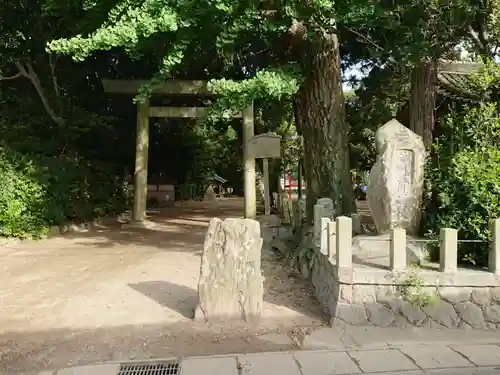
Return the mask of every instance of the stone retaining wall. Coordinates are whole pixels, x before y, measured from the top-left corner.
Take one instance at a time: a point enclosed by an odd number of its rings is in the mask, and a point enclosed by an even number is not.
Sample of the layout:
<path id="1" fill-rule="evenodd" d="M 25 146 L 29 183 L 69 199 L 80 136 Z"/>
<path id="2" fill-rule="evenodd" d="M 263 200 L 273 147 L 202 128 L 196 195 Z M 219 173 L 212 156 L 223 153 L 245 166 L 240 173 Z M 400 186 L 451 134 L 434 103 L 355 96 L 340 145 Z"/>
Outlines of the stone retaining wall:
<path id="1" fill-rule="evenodd" d="M 498 260 L 500 256 L 500 220 L 496 220 L 494 228 L 494 240 L 490 256 L 490 272 L 482 270 L 461 269 L 456 267 L 456 233 L 452 230 L 444 229 L 442 239 L 441 264 L 437 270 L 426 270 L 407 267 L 404 251 L 395 241 L 403 238 L 400 232 L 391 236 L 390 256 L 391 262 L 389 269 L 374 268 L 363 265 L 352 264 L 352 228 L 350 218 L 342 217 L 333 222 L 322 217 L 320 229 L 316 228 L 311 235 L 320 237 L 308 242 L 315 254 L 309 268 L 311 280 L 315 288 L 317 297 L 331 319 L 331 324 L 372 325 L 383 327 L 394 326 L 414 326 L 434 328 L 483 329 L 500 329 L 500 272 Z"/>
<path id="2" fill-rule="evenodd" d="M 433 328 L 490 329 L 500 329 L 500 287 L 476 287 L 472 288 L 454 287 L 451 293 L 442 293 L 439 288 L 429 288 L 434 295 L 434 299 L 430 304 L 420 307 L 401 298 L 395 298 L 394 287 L 379 285 L 370 286 L 363 285 L 340 285 L 339 300 L 337 304 L 333 324 L 339 321 L 353 325 L 361 325 L 370 324 L 382 327 L 395 326 L 399 327 L 410 326 Z"/>
<path id="3" fill-rule="evenodd" d="M 488 329 L 500 329 L 500 286 L 448 286 L 424 286 L 420 291 L 425 295 L 431 297 L 429 302 L 421 306 L 417 303 L 407 301 L 401 294 L 396 283 L 388 284 L 388 280 L 397 280 L 398 276 L 391 272 L 382 270 L 358 269 L 358 280 L 350 283 L 342 280 L 353 276 L 346 269 L 339 279 L 338 270 L 318 251 L 311 273 L 311 279 L 316 291 L 316 296 L 324 307 L 325 312 L 331 317 L 331 324 L 368 325 L 383 327 L 393 326 L 398 327 L 412 326 L 433 328 Z M 424 279 L 432 278 L 432 272 L 428 271 L 417 274 Z M 463 283 L 467 279 L 467 275 L 462 275 L 456 280 Z M 493 279 L 487 280 L 487 275 L 483 282 L 490 284 L 495 283 Z M 380 279 L 381 283 L 375 283 L 376 279 Z M 363 282 L 363 278 L 367 279 L 367 283 Z"/>

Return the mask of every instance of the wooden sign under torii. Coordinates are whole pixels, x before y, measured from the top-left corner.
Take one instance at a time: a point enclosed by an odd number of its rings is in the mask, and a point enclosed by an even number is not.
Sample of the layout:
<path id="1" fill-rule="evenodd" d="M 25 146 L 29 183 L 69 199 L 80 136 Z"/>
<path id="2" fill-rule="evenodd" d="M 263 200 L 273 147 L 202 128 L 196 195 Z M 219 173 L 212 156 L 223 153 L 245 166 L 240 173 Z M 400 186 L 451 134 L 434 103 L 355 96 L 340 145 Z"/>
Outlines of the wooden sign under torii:
<path id="1" fill-rule="evenodd" d="M 271 133 L 265 133 L 250 137 L 248 144 L 248 148 L 249 156 L 253 158 L 263 158 L 264 192 L 265 215 L 270 215 L 270 198 L 269 165 L 269 158 L 281 158 L 281 149 L 280 144 L 281 140 L 281 136 Z"/>

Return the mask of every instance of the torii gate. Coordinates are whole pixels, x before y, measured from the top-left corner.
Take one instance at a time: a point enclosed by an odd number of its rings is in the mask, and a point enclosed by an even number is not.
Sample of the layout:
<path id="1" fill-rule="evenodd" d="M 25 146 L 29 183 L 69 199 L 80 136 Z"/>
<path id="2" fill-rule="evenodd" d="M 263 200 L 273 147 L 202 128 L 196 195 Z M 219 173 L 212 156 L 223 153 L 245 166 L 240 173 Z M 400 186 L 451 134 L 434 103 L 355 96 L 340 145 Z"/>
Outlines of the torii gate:
<path id="1" fill-rule="evenodd" d="M 149 106 L 149 100 L 145 102 L 137 104 L 137 117 L 136 150 L 134 181 L 134 201 L 132 213 L 133 224 L 144 225 L 146 218 L 149 136 L 149 117 L 180 118 L 203 118 L 206 114 L 206 107 L 182 107 L 160 106 Z M 248 142 L 254 135 L 254 110 L 253 103 L 240 113 L 236 114 L 233 118 L 242 118 L 243 136 L 244 198 L 244 218 L 256 219 L 256 183 L 255 160 L 249 153 Z M 168 80 L 162 86 L 155 89 L 152 94 L 175 95 L 213 95 L 207 90 L 207 81 Z M 139 89 L 148 81 L 132 80 L 111 80 L 103 79 L 102 82 L 105 93 L 137 94 Z"/>

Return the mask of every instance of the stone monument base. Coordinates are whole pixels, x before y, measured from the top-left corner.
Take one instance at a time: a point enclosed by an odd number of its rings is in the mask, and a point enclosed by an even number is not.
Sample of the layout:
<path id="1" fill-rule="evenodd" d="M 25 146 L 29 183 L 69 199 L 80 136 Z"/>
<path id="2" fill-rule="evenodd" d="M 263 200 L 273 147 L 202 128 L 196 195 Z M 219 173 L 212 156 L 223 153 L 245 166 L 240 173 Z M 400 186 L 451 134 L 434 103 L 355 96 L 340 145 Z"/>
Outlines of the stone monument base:
<path id="1" fill-rule="evenodd" d="M 364 264 L 368 266 L 380 266 L 385 267 L 389 266 L 390 252 L 390 235 L 359 235 L 354 237 L 352 242 L 353 262 L 362 265 Z M 407 236 L 407 241 L 406 254 L 408 264 L 415 264 L 419 265 L 427 259 L 429 252 L 427 247 L 427 243 L 424 239 L 410 236 Z"/>

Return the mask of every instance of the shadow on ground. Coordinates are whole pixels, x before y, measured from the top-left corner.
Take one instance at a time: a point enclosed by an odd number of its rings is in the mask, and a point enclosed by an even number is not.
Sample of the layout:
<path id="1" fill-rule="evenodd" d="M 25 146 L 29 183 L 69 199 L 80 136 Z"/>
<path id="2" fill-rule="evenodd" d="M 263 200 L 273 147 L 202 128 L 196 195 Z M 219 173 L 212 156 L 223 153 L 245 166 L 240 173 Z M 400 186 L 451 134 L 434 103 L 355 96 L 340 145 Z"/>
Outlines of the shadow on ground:
<path id="1" fill-rule="evenodd" d="M 177 284 L 167 281 L 145 281 L 147 282 L 132 283 L 127 285 L 131 288 L 151 299 L 162 306 L 175 311 L 190 319 L 194 318 L 194 311 L 196 307 L 198 298 L 197 291 L 189 287 Z M 179 300 L 178 296 L 185 296 Z"/>
<path id="2" fill-rule="evenodd" d="M 313 287 L 305 280 L 300 277 L 299 273 L 285 266 L 278 261 L 263 261 L 262 271 L 265 278 L 264 287 L 264 302 L 270 305 L 271 309 L 276 306 L 290 311 L 285 316 L 293 316 L 298 321 L 305 321 L 304 317 L 313 324 L 322 324 L 327 322 L 327 318 L 319 302 L 315 297 Z M 190 319 L 194 318 L 194 313 L 198 300 L 198 293 L 196 289 L 166 281 L 148 281 L 128 284 L 129 287 L 167 308 L 175 311 Z"/>
<path id="3" fill-rule="evenodd" d="M 239 199 L 227 199 L 216 203 L 190 202 L 186 204 L 177 204 L 171 207 L 166 207 L 148 211 L 148 219 L 155 224 L 150 228 L 130 228 L 124 227 L 114 219 L 106 219 L 103 227 L 80 233 L 76 232 L 65 234 L 62 238 L 73 240 L 73 244 L 89 247 L 102 248 L 133 245 L 151 247 L 166 251 L 193 252 L 201 254 L 202 246 L 206 230 L 210 220 L 214 217 L 224 218 L 231 217 L 242 217 L 243 211 L 243 202 Z"/>

